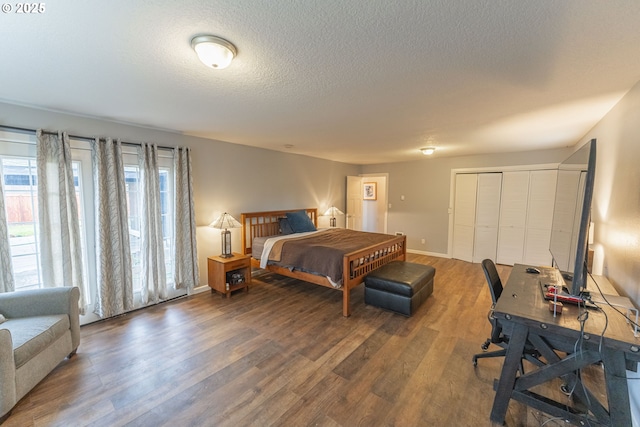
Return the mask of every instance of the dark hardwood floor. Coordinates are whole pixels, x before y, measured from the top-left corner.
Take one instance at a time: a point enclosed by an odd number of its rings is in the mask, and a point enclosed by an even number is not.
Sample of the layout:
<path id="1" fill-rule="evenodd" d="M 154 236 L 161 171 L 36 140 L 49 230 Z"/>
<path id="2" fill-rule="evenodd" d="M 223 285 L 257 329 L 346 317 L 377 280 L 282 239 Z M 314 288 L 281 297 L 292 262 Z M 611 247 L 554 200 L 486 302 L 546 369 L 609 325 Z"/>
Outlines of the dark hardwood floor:
<path id="1" fill-rule="evenodd" d="M 483 359 L 475 369 L 470 360 L 491 331 L 486 317 L 490 304 L 489 290 L 479 264 L 410 254 L 409 261 L 431 264 L 436 268 L 434 293 L 410 319 L 363 304 L 363 285 L 352 292 L 352 317 L 342 318 L 341 292 L 255 270 L 250 293 L 235 293 L 229 300 L 208 292 L 181 299 L 81 328 L 81 343 L 76 356 L 62 363 L 18 404 L 3 426 L 445 426 L 490 426 L 489 415 L 494 395 L 492 383 L 499 375 L 502 359 Z M 507 426 L 567 425 L 512 401 L 507 416 Z M 509 267 L 497 266 L 504 281 L 509 276 Z M 546 391 L 558 397 L 559 392 L 554 385 Z M 594 367 L 595 378 L 601 373 Z"/>

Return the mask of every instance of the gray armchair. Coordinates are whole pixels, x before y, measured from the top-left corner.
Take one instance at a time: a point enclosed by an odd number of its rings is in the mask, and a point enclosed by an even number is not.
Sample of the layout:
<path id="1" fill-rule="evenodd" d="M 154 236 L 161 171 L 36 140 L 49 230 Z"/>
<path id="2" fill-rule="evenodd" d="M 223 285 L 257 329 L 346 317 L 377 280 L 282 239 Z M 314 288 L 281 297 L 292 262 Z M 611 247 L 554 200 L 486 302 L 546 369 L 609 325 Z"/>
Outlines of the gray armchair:
<path id="1" fill-rule="evenodd" d="M 79 312 L 78 308 L 79 294 L 78 288 L 52 288 L 4 293 L 0 294 L 0 312 L 7 320 L 0 324 L 0 423 L 9 415 L 12 408 L 23 397 L 63 360 L 74 355 L 80 342 Z"/>

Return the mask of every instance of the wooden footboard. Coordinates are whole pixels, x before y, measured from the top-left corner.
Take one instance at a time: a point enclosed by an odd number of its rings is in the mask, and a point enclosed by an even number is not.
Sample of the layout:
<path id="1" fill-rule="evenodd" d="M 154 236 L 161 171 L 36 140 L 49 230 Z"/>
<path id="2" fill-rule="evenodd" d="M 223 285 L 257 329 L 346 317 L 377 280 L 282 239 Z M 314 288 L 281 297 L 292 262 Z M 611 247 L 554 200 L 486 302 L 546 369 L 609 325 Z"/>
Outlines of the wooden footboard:
<path id="1" fill-rule="evenodd" d="M 275 273 L 338 290 L 343 291 L 343 316 L 348 317 L 350 313 L 350 290 L 362 283 L 366 275 L 385 264 L 394 260 L 406 260 L 406 236 L 389 236 L 389 240 L 343 255 L 343 276 L 341 288 L 335 288 L 326 277 L 289 269 L 269 264 L 266 269 Z M 287 212 L 300 211 L 299 210 L 291 210 L 245 213 L 241 214 L 243 254 L 252 254 L 252 238 L 270 236 L 279 234 L 278 218 L 285 217 Z M 317 227 L 317 208 L 304 209 Z M 259 260 L 252 258 L 251 262 L 253 267 L 259 268 L 260 264 Z"/>
<path id="2" fill-rule="evenodd" d="M 392 261 L 406 259 L 406 236 L 390 236 L 390 240 L 356 251 L 344 255 L 343 262 L 343 316 L 350 316 L 350 290 L 363 282 L 365 276 L 371 272 Z"/>

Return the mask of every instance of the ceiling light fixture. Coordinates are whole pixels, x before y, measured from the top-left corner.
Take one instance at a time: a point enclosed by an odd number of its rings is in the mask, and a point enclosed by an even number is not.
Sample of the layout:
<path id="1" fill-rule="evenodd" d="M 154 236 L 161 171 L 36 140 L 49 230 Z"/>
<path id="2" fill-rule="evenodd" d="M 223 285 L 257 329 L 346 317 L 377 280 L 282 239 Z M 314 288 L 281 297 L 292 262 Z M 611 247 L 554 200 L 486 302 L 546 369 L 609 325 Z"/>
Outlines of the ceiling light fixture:
<path id="1" fill-rule="evenodd" d="M 191 46 L 197 54 L 202 63 L 211 68 L 218 69 L 223 69 L 229 66 L 229 65 L 237 53 L 236 47 L 228 41 L 218 37 L 210 35 L 200 35 L 195 37 L 191 41 Z"/>
<path id="2" fill-rule="evenodd" d="M 434 147 L 428 147 L 424 148 L 421 148 L 420 151 L 425 155 L 431 155 L 435 152 L 436 148 Z"/>

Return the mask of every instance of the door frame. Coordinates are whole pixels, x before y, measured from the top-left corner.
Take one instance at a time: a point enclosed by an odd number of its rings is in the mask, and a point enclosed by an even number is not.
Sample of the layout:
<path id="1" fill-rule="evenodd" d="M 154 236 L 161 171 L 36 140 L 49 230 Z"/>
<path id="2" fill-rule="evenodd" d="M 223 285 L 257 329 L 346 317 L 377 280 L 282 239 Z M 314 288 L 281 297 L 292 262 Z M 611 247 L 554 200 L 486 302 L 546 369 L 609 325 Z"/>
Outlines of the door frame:
<path id="1" fill-rule="evenodd" d="M 350 175 L 362 178 L 373 177 L 384 178 L 384 188 L 378 190 L 378 202 L 381 203 L 384 208 L 383 216 L 382 221 L 383 229 L 382 233 L 386 234 L 388 229 L 388 214 L 389 208 L 388 204 L 389 196 L 389 173 L 368 173 L 366 174 Z M 347 197 L 347 191 L 345 191 L 345 200 Z M 345 207 L 348 206 L 348 200 L 345 204 Z M 348 212 L 345 214 L 348 215 Z"/>

